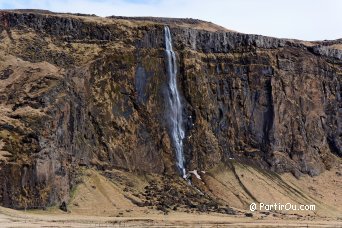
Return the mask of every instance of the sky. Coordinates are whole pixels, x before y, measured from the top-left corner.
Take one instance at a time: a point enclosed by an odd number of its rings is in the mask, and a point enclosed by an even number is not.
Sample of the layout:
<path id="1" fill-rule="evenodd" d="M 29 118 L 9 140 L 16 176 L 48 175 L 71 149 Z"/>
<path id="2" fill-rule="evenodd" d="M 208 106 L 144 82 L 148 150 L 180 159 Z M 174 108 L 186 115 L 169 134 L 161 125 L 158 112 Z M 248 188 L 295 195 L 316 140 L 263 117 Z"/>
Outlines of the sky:
<path id="1" fill-rule="evenodd" d="M 101 16 L 108 16 L 112 15 L 121 16 L 152 16 L 163 17 L 194 18 L 209 21 L 230 29 L 241 32 L 246 33 L 258 34 L 282 38 L 291 38 L 305 40 L 316 40 L 335 39 L 342 38 L 342 0 L 0 0 L 0 9 L 44 9 L 56 12 L 64 12 L 94 14 Z"/>

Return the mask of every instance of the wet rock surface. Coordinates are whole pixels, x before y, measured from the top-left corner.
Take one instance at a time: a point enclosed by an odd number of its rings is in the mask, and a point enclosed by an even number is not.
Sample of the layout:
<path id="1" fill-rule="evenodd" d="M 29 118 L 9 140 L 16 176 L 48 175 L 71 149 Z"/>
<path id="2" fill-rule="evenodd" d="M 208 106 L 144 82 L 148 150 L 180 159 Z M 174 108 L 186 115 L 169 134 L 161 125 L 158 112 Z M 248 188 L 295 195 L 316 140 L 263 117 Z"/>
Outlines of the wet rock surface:
<path id="1" fill-rule="evenodd" d="M 71 189 L 77 184 L 78 167 L 92 167 L 102 170 L 115 168 L 133 172 L 141 172 L 177 175 L 174 153 L 166 125 L 165 112 L 166 71 L 165 67 L 163 20 L 134 20 L 114 18 L 102 18 L 84 15 L 53 14 L 48 12 L 0 11 L 0 201 L 1 205 L 14 208 L 40 208 L 68 201 Z M 183 100 L 186 135 L 184 152 L 189 170 L 207 170 L 222 162 L 229 164 L 231 159 L 278 172 L 291 172 L 299 176 L 303 173 L 317 175 L 333 166 L 341 154 L 342 143 L 341 134 L 341 75 L 342 63 L 339 49 L 333 47 L 341 44 L 341 40 L 330 42 L 317 42 L 307 45 L 303 42 L 223 31 L 209 31 L 205 29 L 193 29 L 185 24 L 200 23 L 196 21 L 185 21 L 180 27 L 174 20 L 170 25 L 174 47 L 177 57 L 179 89 Z M 203 211 L 230 211 L 210 204 L 210 200 L 195 192 L 176 192 L 166 183 L 158 186 L 152 183 L 146 189 L 146 199 L 143 203 L 156 207 L 166 212 L 181 207 Z"/>

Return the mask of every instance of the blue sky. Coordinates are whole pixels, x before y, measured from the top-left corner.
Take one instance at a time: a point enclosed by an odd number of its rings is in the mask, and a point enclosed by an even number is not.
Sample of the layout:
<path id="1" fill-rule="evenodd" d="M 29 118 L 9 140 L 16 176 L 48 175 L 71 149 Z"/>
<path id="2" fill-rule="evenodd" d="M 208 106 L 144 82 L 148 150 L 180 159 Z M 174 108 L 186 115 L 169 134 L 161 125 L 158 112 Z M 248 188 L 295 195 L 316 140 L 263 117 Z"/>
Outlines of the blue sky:
<path id="1" fill-rule="evenodd" d="M 28 8 L 45 9 L 57 12 L 66 12 L 95 14 L 101 16 L 117 15 L 122 16 L 149 16 L 194 18 L 210 21 L 230 29 L 246 33 L 250 33 L 287 38 L 293 38 L 307 40 L 317 40 L 342 38 L 342 0 L 232 0 L 0 0 L 0 9 Z"/>

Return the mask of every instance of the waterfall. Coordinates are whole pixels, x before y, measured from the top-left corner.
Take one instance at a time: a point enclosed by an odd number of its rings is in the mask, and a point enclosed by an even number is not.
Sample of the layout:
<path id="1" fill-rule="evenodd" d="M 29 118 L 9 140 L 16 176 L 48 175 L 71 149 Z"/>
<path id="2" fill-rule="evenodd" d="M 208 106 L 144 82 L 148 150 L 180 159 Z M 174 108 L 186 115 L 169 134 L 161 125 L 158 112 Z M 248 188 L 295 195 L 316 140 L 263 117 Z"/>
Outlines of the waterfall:
<path id="1" fill-rule="evenodd" d="M 169 27 L 165 25 L 164 29 L 165 43 L 165 51 L 167 59 L 167 63 L 168 89 L 167 99 L 168 101 L 169 109 L 167 113 L 169 120 L 169 128 L 170 133 L 176 152 L 177 166 L 179 170 L 184 178 L 186 177 L 185 162 L 183 150 L 183 140 L 185 136 L 182 117 L 182 106 L 177 86 L 177 79 L 176 81 L 177 72 L 176 57 L 172 47 L 172 40 Z"/>

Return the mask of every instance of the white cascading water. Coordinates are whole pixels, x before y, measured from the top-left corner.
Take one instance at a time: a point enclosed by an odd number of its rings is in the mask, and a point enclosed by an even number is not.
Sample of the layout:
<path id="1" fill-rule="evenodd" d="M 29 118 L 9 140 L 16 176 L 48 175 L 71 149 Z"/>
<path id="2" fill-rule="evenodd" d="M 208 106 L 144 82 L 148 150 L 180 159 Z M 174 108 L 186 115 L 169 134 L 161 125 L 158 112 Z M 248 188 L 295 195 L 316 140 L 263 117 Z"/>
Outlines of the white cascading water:
<path id="1" fill-rule="evenodd" d="M 183 177 L 186 178 L 185 162 L 183 150 L 183 140 L 185 136 L 185 133 L 183 125 L 182 116 L 182 107 L 178 90 L 177 85 L 177 79 L 176 81 L 177 72 L 176 57 L 172 47 L 172 40 L 169 27 L 165 25 L 164 29 L 165 35 L 165 50 L 167 58 L 167 64 L 168 86 L 168 95 L 169 109 L 170 109 L 168 113 L 170 121 L 170 132 L 173 142 L 176 151 L 177 165 Z"/>

